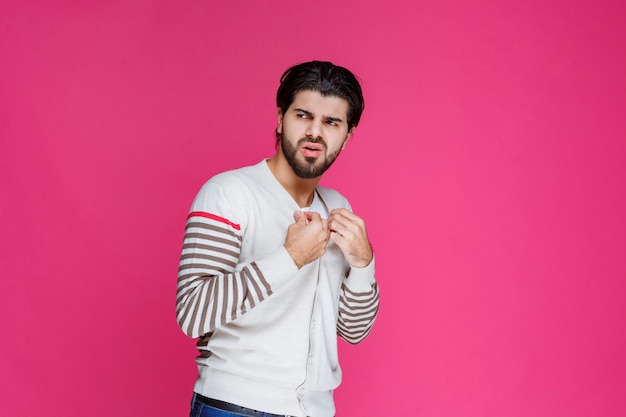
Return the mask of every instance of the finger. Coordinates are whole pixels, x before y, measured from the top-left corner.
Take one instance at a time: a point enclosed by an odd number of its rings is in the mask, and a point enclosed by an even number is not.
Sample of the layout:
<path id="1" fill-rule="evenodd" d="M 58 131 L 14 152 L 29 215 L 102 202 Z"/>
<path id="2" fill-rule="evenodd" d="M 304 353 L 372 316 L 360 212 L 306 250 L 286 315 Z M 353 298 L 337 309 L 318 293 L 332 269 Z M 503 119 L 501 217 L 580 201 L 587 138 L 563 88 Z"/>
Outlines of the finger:
<path id="1" fill-rule="evenodd" d="M 341 247 L 341 243 L 343 242 L 343 237 L 342 235 L 335 231 L 332 231 L 331 230 L 329 239 L 336 244 Z"/>
<path id="2" fill-rule="evenodd" d="M 329 228 L 334 231 L 342 235 L 351 234 L 358 234 L 359 230 L 359 226 L 356 224 L 344 218 L 338 217 L 334 217 L 329 223 Z"/>
<path id="3" fill-rule="evenodd" d="M 331 232 L 330 233 L 329 240 L 338 246 L 344 254 L 344 255 L 347 253 L 349 244 L 347 238 L 339 233 L 333 231 Z"/>
<path id="4" fill-rule="evenodd" d="M 340 213 L 335 213 L 329 219 L 346 228 L 354 231 L 359 230 L 365 230 L 365 223 L 362 218 L 351 212 L 345 210 Z"/>
<path id="5" fill-rule="evenodd" d="M 335 217 L 340 218 L 342 218 L 349 222 L 358 224 L 363 223 L 364 223 L 362 218 L 350 211 L 346 209 L 333 209 L 330 214 Z"/>
<path id="6" fill-rule="evenodd" d="M 331 210 L 330 214 L 340 214 L 345 212 L 350 213 L 350 211 L 345 208 L 335 208 Z"/>
<path id="7" fill-rule="evenodd" d="M 353 213 L 349 210 L 345 208 L 336 208 L 332 210 L 331 209 L 330 215 L 336 215 L 348 218 L 357 218 L 358 216 Z"/>
<path id="8" fill-rule="evenodd" d="M 294 218 L 297 224 L 298 223 L 302 223 L 306 224 L 308 221 L 307 216 L 306 218 L 306 213 L 298 210 L 294 212 Z"/>
<path id="9" fill-rule="evenodd" d="M 320 213 L 316 212 L 303 212 L 309 222 L 314 221 L 321 221 L 321 217 Z"/>

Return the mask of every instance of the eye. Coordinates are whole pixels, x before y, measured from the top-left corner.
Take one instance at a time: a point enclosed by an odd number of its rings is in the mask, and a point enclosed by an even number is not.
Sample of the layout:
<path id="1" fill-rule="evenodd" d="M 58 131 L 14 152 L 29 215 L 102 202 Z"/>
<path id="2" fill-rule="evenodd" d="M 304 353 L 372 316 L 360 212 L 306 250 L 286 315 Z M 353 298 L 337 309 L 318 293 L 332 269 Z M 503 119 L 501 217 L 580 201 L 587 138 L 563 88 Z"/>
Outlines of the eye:
<path id="1" fill-rule="evenodd" d="M 308 118 L 308 114 L 304 113 L 297 113 L 296 117 L 303 119 L 304 119 Z"/>
<path id="2" fill-rule="evenodd" d="M 331 126 L 337 126 L 337 122 L 333 120 L 328 120 L 327 123 Z"/>

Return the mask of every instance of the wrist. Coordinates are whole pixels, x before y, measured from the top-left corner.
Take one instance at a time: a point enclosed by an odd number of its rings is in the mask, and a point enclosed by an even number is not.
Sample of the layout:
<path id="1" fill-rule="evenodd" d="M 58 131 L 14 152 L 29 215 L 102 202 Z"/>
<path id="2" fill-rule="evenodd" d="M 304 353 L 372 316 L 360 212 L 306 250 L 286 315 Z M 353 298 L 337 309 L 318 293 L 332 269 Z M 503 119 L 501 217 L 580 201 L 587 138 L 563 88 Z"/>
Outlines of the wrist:
<path id="1" fill-rule="evenodd" d="M 301 258 L 299 255 L 298 251 L 294 248 L 290 247 L 287 243 L 284 246 L 286 250 L 298 269 L 301 269 L 304 264 L 301 260 Z"/>

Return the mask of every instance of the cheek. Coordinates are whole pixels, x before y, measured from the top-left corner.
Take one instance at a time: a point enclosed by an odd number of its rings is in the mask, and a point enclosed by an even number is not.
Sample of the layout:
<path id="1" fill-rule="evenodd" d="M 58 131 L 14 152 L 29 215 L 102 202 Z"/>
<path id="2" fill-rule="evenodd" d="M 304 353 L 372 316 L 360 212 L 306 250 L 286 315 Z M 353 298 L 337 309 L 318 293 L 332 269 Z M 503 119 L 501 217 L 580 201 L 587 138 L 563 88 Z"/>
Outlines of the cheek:
<path id="1" fill-rule="evenodd" d="M 330 137 L 327 143 L 329 147 L 329 151 L 340 151 L 344 149 L 347 142 L 347 135 L 343 134 L 338 134 L 336 133 L 331 139 Z"/>

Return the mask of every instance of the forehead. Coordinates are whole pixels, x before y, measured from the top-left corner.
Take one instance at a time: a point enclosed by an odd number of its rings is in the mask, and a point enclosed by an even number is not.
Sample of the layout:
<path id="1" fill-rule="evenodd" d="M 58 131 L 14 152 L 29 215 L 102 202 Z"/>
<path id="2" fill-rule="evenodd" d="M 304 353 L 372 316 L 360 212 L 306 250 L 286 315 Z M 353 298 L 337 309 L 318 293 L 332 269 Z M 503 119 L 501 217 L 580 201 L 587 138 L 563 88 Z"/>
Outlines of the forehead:
<path id="1" fill-rule="evenodd" d="M 296 109 L 305 110 L 315 115 L 326 116 L 330 116 L 346 120 L 349 108 L 349 104 L 348 101 L 340 97 L 331 95 L 329 96 L 322 96 L 319 92 L 310 90 L 302 90 L 295 94 L 293 102 L 287 111 Z"/>

